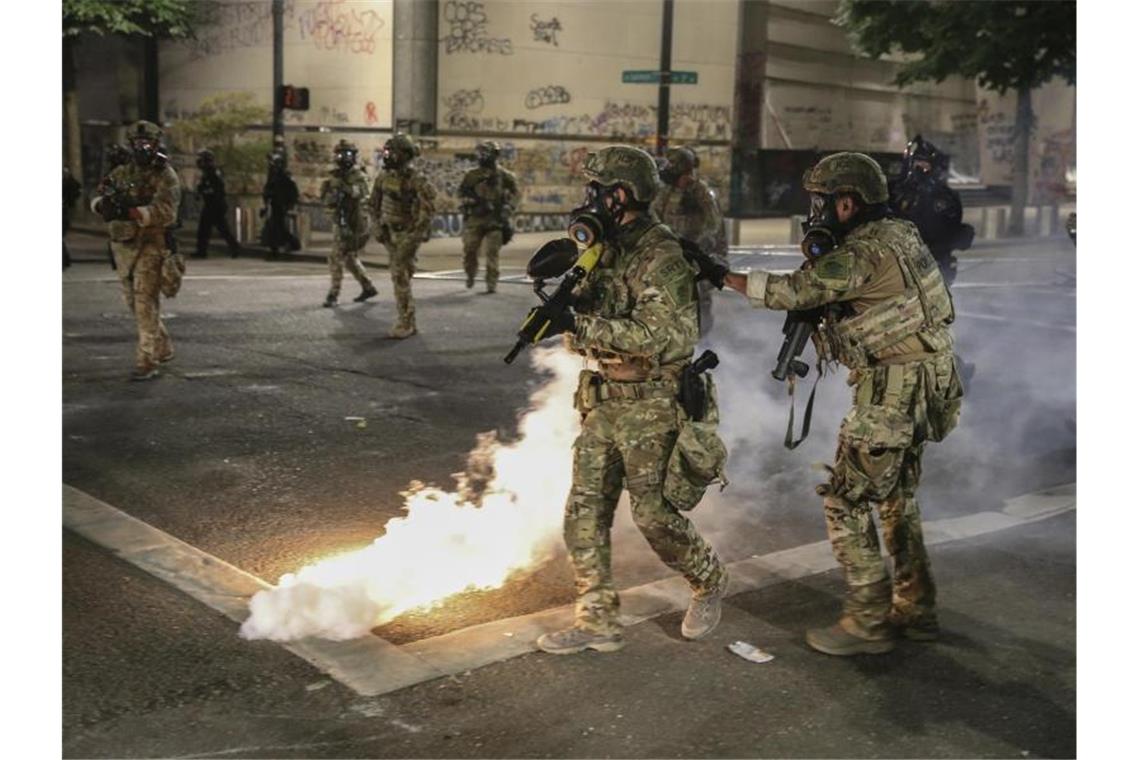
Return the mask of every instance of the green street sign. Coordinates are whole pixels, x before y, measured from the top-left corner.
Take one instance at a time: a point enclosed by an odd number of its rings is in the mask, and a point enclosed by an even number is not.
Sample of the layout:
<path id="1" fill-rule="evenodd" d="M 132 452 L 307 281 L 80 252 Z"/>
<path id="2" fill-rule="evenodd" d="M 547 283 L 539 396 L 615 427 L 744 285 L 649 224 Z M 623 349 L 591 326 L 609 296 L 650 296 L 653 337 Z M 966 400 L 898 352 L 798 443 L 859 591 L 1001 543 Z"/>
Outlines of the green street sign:
<path id="1" fill-rule="evenodd" d="M 694 71 L 680 71 L 662 72 L 654 70 L 627 70 L 622 72 L 622 83 L 631 84 L 661 84 L 664 75 L 667 84 L 698 84 L 698 73 Z"/>

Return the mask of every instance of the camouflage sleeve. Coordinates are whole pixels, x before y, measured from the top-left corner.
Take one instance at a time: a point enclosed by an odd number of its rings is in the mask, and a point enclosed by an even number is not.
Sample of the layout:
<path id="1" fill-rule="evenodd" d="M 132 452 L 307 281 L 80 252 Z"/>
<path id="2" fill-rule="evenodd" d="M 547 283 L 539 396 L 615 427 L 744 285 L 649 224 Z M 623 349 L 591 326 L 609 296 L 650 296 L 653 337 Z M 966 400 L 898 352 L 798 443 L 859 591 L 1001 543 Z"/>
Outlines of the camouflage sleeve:
<path id="1" fill-rule="evenodd" d="M 350 193 L 352 198 L 367 201 L 369 193 L 369 187 L 366 175 L 362 171 L 354 176 L 350 184 Z"/>
<path id="2" fill-rule="evenodd" d="M 723 224 L 722 215 L 716 200 L 710 188 L 702 184 L 696 194 L 696 199 L 700 209 L 700 217 L 702 224 L 699 242 L 703 250 L 712 251 L 715 247 L 717 233 Z"/>
<path id="3" fill-rule="evenodd" d="M 181 187 L 179 178 L 175 170 L 168 165 L 164 168 L 161 180 L 157 190 L 149 204 L 138 208 L 140 216 L 139 223 L 141 227 L 152 227 L 165 228 L 177 223 L 181 192 Z"/>
<path id="4" fill-rule="evenodd" d="M 875 260 L 868 252 L 848 243 L 818 258 L 811 267 L 798 270 L 789 274 L 780 274 L 759 270 L 748 272 L 747 295 L 753 307 L 781 310 L 798 310 L 854 299 L 873 276 L 875 269 Z"/>
<path id="5" fill-rule="evenodd" d="M 642 278 L 634 307 L 628 318 L 607 318 L 579 314 L 573 345 L 635 356 L 660 357 L 666 354 L 680 356 L 691 354 L 697 338 L 697 315 L 694 298 L 694 273 L 683 257 L 679 245 L 671 241 L 649 254 L 655 257 L 654 263 Z"/>
<path id="6" fill-rule="evenodd" d="M 373 220 L 379 221 L 381 218 L 381 212 L 383 201 L 383 194 L 382 190 L 383 174 L 381 173 L 374 180 L 368 200 L 368 204 Z"/>
<path id="7" fill-rule="evenodd" d="M 477 169 L 472 169 L 465 173 L 458 188 L 457 193 L 460 197 L 474 197 L 474 187 L 477 174 Z"/>
<path id="8" fill-rule="evenodd" d="M 504 191 L 503 205 L 513 210 L 518 207 L 520 197 L 520 193 L 516 177 L 512 172 L 506 171 L 504 175 L 503 183 Z"/>
<path id="9" fill-rule="evenodd" d="M 432 219 L 435 212 L 435 205 L 436 191 L 433 185 L 421 174 L 417 174 L 413 180 L 416 199 L 414 222 L 414 228 L 423 231 L 430 229 Z"/>
<path id="10" fill-rule="evenodd" d="M 326 178 L 322 183 L 320 187 L 319 195 L 321 203 L 326 206 L 331 206 L 333 202 L 331 196 L 335 189 L 334 184 L 335 180 L 332 178 Z"/>

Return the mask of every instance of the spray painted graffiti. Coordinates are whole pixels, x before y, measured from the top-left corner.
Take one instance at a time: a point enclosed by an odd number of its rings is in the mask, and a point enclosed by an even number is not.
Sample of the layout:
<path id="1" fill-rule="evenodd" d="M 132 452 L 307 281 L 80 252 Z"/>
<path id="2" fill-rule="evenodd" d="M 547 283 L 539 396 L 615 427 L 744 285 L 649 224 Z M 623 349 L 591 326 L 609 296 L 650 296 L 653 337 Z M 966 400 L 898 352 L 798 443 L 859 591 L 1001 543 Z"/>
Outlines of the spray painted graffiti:
<path id="1" fill-rule="evenodd" d="M 512 42 L 509 38 L 492 38 L 487 35 L 487 18 L 483 2 L 476 0 L 448 0 L 444 7 L 443 16 L 448 25 L 448 31 L 443 40 L 446 54 L 452 54 L 456 52 L 485 53 L 508 55 L 513 55 Z"/>
<path id="2" fill-rule="evenodd" d="M 376 52 L 376 35 L 384 26 L 384 19 L 372 9 L 360 9 L 359 3 L 352 3 L 347 0 L 325 0 L 316 4 L 313 8 L 299 15 L 298 22 L 301 39 L 312 42 L 318 49 L 343 51 L 347 53 L 370 54 Z"/>
<path id="3" fill-rule="evenodd" d="M 480 129 L 478 115 L 484 110 L 484 100 L 480 88 L 459 90 L 444 98 L 443 104 L 447 112 L 445 116 L 445 123 L 449 128 L 458 129 Z"/>
<path id="4" fill-rule="evenodd" d="M 571 102 L 571 97 L 569 93 L 563 86 L 553 85 L 533 89 L 526 95 L 525 102 L 526 109 L 534 109 L 548 105 L 552 105 L 563 104 Z"/>
<path id="5" fill-rule="evenodd" d="M 548 21 L 541 20 L 537 13 L 530 16 L 530 27 L 533 33 L 533 40 L 543 42 L 558 46 L 557 36 L 557 32 L 561 31 L 562 27 L 557 17 L 554 17 Z"/>
<path id="6" fill-rule="evenodd" d="M 203 2 L 200 9 L 203 17 L 210 22 L 197 29 L 195 38 L 186 40 L 181 43 L 188 48 L 191 60 L 220 55 L 237 49 L 267 45 L 272 43 L 272 9 L 270 4 L 254 0 L 244 2 L 229 3 L 219 2 Z M 286 0 L 285 13 L 291 18 L 294 11 L 294 0 Z"/>

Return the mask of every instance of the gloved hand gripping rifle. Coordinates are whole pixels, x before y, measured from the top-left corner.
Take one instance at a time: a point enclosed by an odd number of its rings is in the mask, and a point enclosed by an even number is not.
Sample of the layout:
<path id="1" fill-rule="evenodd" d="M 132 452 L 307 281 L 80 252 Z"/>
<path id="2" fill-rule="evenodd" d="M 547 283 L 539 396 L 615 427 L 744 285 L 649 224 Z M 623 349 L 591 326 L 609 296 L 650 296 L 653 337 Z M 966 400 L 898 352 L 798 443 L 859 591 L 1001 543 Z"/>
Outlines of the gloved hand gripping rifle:
<path id="1" fill-rule="evenodd" d="M 109 177 L 103 181 L 101 191 L 102 199 L 98 206 L 100 214 L 105 222 L 129 219 L 129 210 L 139 205 L 134 197 L 134 183 L 117 183 Z"/>
<path id="2" fill-rule="evenodd" d="M 516 344 L 503 360 L 507 363 L 512 363 L 522 349 L 529 344 L 534 344 L 547 336 L 552 323 L 558 320 L 571 306 L 575 289 L 595 267 L 601 255 L 602 243 L 596 243 L 588 247 L 579 254 L 579 248 L 569 237 L 548 242 L 535 253 L 528 264 L 527 273 L 534 281 L 534 290 L 542 302 L 539 306 L 532 308 L 520 327 Z M 545 280 L 562 276 L 555 293 L 548 295 L 545 291 Z"/>

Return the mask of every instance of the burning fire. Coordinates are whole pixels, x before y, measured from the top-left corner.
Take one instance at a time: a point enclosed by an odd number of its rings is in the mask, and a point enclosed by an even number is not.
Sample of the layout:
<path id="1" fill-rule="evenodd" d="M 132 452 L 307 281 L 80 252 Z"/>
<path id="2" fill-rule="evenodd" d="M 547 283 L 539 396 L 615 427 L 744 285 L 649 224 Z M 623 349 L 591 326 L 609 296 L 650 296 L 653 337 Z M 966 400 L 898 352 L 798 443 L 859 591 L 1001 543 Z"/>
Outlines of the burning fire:
<path id="1" fill-rule="evenodd" d="M 519 441 L 502 446 L 492 434 L 481 435 L 455 493 L 413 482 L 405 496 L 406 515 L 388 520 L 383 535 L 364 549 L 324 560 L 283 576 L 277 587 L 257 593 L 250 601 L 251 614 L 240 629 L 246 639 L 291 640 L 311 636 L 340 640 L 355 638 L 409 610 L 434 605 L 449 596 L 470 589 L 488 589 L 500 586 L 512 572 L 529 568 L 542 561 L 561 538 L 563 504 L 571 482 L 570 448 L 578 429 L 578 417 L 571 404 L 581 360 L 563 349 L 538 349 L 531 352 L 533 365 L 553 373 L 553 378 L 531 394 L 529 411 L 519 420 Z"/>

